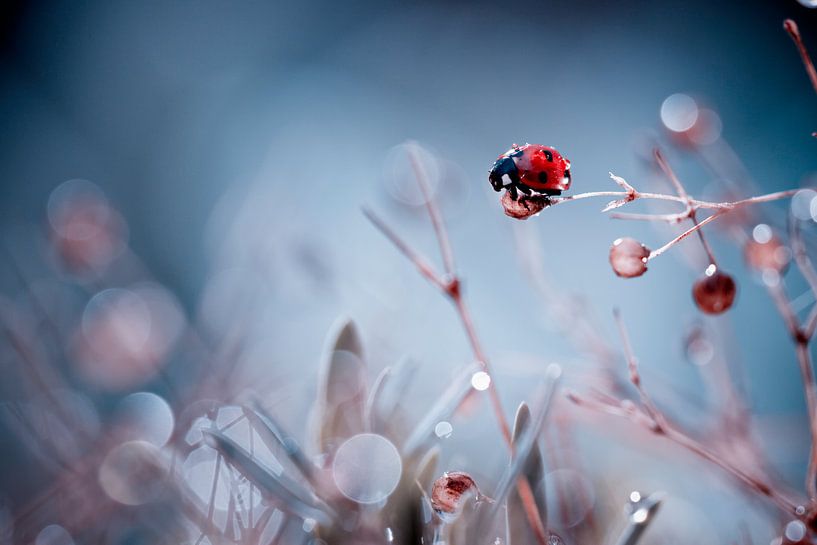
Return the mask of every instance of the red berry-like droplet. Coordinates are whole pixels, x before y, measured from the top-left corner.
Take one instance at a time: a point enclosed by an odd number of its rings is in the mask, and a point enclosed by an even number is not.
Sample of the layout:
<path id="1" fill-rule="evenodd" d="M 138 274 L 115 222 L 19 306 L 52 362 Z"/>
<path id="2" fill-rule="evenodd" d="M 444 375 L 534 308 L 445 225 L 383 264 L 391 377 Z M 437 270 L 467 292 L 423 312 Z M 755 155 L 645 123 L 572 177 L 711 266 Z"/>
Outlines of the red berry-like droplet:
<path id="1" fill-rule="evenodd" d="M 467 494 L 474 494 L 479 500 L 479 490 L 474 480 L 466 472 L 446 472 L 433 483 L 431 498 L 432 507 L 437 511 L 445 513 L 453 513 L 457 511 L 460 506 L 463 499 Z"/>
<path id="2" fill-rule="evenodd" d="M 643 275 L 647 270 L 647 264 L 650 250 L 633 238 L 626 237 L 615 240 L 611 247 L 609 257 L 610 263 L 616 275 L 626 278 L 631 278 Z"/>
<path id="3" fill-rule="evenodd" d="M 531 216 L 537 214 L 548 205 L 548 201 L 546 197 L 536 196 L 520 196 L 515 201 L 507 190 L 501 198 L 501 203 L 507 216 L 517 219 L 524 220 Z"/>
<path id="4" fill-rule="evenodd" d="M 730 275 L 715 270 L 711 275 L 706 275 L 696 281 L 693 287 L 693 298 L 696 304 L 701 311 L 707 314 L 719 314 L 724 312 L 733 306 L 737 291 L 737 287 L 734 280 Z"/>

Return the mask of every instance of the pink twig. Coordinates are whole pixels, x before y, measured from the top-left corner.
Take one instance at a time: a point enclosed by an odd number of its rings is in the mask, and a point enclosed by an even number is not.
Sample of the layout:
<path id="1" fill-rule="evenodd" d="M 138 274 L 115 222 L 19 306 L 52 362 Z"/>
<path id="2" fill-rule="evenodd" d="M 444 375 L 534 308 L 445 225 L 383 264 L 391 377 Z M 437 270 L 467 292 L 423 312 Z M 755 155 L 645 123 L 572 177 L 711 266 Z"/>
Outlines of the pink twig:
<path id="1" fill-rule="evenodd" d="M 809 54 L 802 40 L 797 24 L 791 19 L 786 19 L 783 24 L 784 28 L 794 42 L 798 50 L 810 81 L 816 93 L 817 91 L 817 72 L 812 62 Z"/>
<path id="2" fill-rule="evenodd" d="M 598 197 L 614 197 L 618 199 L 610 202 L 603 210 L 605 212 L 625 205 L 630 202 L 641 199 L 677 202 L 685 206 L 684 211 L 667 214 L 616 213 L 610 215 L 613 219 L 619 219 L 676 223 L 689 219 L 694 223 L 692 227 L 660 248 L 650 253 L 648 260 L 657 257 L 694 232 L 698 232 L 698 236 L 711 264 L 716 264 L 714 253 L 700 230 L 705 225 L 720 216 L 739 207 L 778 200 L 793 196 L 798 190 L 790 190 L 772 193 L 731 202 L 710 202 L 691 198 L 685 188 L 659 150 L 655 149 L 654 155 L 657 162 L 678 192 L 677 196 L 658 193 L 639 192 L 622 178 L 610 173 L 611 178 L 626 191 L 612 191 L 590 192 L 564 197 L 554 197 L 549 199 L 548 206 L 554 206 L 565 202 Z M 699 209 L 708 209 L 716 211 L 704 220 L 698 222 L 696 214 Z M 817 314 L 813 320 L 817 329 Z"/>
<path id="3" fill-rule="evenodd" d="M 641 379 L 638 367 L 638 363 L 633 350 L 628 332 L 618 309 L 614 309 L 614 315 L 620 334 L 624 348 L 631 382 L 639 393 L 643 405 L 646 411 L 655 424 L 655 427 L 658 431 L 665 430 L 667 422 L 664 416 L 654 403 L 641 384 Z"/>
<path id="4" fill-rule="evenodd" d="M 381 219 L 371 210 L 363 206 L 362 211 L 366 217 L 407 259 L 413 263 L 423 277 L 443 292 L 447 294 L 448 288 L 431 264 L 422 256 L 416 252 L 404 241 Z"/>
<path id="5" fill-rule="evenodd" d="M 718 211 L 685 231 L 673 239 L 663 246 L 651 252 L 647 259 L 651 260 L 667 251 L 671 247 L 712 221 L 724 214 L 726 212 Z"/>
<path id="6" fill-rule="evenodd" d="M 807 493 L 812 502 L 817 502 L 817 383 L 815 379 L 809 346 L 814 335 L 817 314 L 812 310 L 803 327 L 799 321 L 780 283 L 769 287 L 770 294 L 786 324 L 791 337 L 795 344 L 798 365 L 801 375 L 807 407 L 811 438 L 810 452 L 805 484 Z M 791 244 L 794 257 L 798 268 L 813 292 L 817 296 L 817 274 L 811 261 L 807 256 L 797 223 L 793 223 L 791 229 Z"/>
<path id="7" fill-rule="evenodd" d="M 621 406 L 621 401 L 616 403 L 605 400 L 586 398 L 574 392 L 568 391 L 566 395 L 569 400 L 578 406 L 610 415 L 624 418 L 636 424 L 657 435 L 662 436 L 686 449 L 700 458 L 721 468 L 745 485 L 754 492 L 769 499 L 783 511 L 790 515 L 802 518 L 803 514 L 798 512 L 798 503 L 780 491 L 763 481 L 746 473 L 735 465 L 711 451 L 701 444 L 666 422 L 662 429 L 654 425 L 654 420 L 639 409 L 629 410 Z"/>
<path id="8" fill-rule="evenodd" d="M 710 264 L 717 266 L 717 262 L 711 247 L 705 237 L 702 230 L 698 228 L 697 232 L 699 239 L 704 250 L 707 255 Z M 692 211 L 690 215 L 691 220 L 695 226 L 700 225 L 696 217 L 696 212 Z"/>
<path id="9" fill-rule="evenodd" d="M 453 253 L 446 228 L 439 210 L 434 199 L 426 173 L 418 156 L 416 148 L 417 144 L 412 143 L 408 148 L 408 154 L 414 173 L 422 192 L 426 207 L 432 222 L 436 237 L 440 247 L 444 268 L 446 274 L 453 277 L 455 273 L 455 269 Z"/>
<path id="10" fill-rule="evenodd" d="M 796 349 L 798 364 L 803 382 L 809 417 L 811 436 L 811 446 L 806 478 L 806 490 L 812 502 L 817 501 L 817 389 L 809 347 L 809 339 L 801 338 L 796 342 Z"/>
<path id="11" fill-rule="evenodd" d="M 655 148 L 653 152 L 656 161 L 661 169 L 667 176 L 670 180 L 675 188 L 678 194 L 685 202 L 690 203 L 690 198 L 685 188 L 676 175 L 674 171 L 667 162 L 659 148 Z"/>
<path id="12" fill-rule="evenodd" d="M 506 419 L 490 368 L 489 362 L 483 349 L 471 316 L 470 310 L 460 290 L 460 281 L 455 272 L 453 254 L 446 229 L 430 188 L 423 168 L 414 150 L 408 150 L 417 181 L 425 198 L 427 210 L 431 219 L 440 248 L 446 275 L 441 277 L 423 256 L 416 252 L 377 216 L 365 207 L 364 214 L 417 268 L 426 279 L 441 290 L 453 303 L 467 336 L 476 360 L 483 371 L 491 377 L 488 388 L 489 398 L 503 437 L 513 455 L 514 449 L 510 427 Z M 517 489 L 528 520 L 540 545 L 547 545 L 547 535 L 530 484 L 523 475 L 517 481 Z"/>
<path id="13" fill-rule="evenodd" d="M 785 494 L 764 481 L 747 473 L 674 427 L 669 423 L 664 415 L 655 405 L 642 387 L 636 361 L 628 337 L 618 314 L 615 315 L 621 329 L 631 380 L 639 392 L 644 409 L 640 410 L 629 401 L 619 400 L 610 394 L 600 393 L 593 399 L 585 398 L 573 392 L 566 392 L 567 398 L 575 404 L 611 415 L 625 418 L 657 435 L 663 436 L 691 452 L 700 458 L 721 468 L 744 484 L 751 490 L 771 500 L 782 510 L 790 515 L 802 518 L 804 513 L 798 512 L 797 503 Z"/>

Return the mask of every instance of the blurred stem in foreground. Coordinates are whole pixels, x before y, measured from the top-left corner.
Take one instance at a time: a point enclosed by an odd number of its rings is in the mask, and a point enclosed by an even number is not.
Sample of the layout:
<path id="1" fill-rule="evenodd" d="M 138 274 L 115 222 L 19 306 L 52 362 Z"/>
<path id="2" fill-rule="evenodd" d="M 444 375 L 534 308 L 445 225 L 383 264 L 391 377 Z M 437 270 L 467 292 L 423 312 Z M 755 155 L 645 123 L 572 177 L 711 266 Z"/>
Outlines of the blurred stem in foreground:
<path id="1" fill-rule="evenodd" d="M 416 267 L 423 277 L 439 289 L 453 303 L 469 341 L 474 356 L 479 366 L 490 378 L 487 390 L 502 435 L 512 455 L 514 448 L 510 427 L 504 413 L 487 357 L 483 349 L 472 319 L 470 311 L 460 289 L 460 280 L 455 271 L 454 259 L 448 235 L 438 207 L 433 197 L 426 174 L 412 144 L 409 148 L 409 158 L 428 211 L 442 255 L 444 274 L 439 274 L 425 257 L 414 250 L 404 241 L 381 219 L 372 211 L 364 207 L 363 213 L 383 235 L 391 241 Z M 517 489 L 528 520 L 540 545 L 547 545 L 548 541 L 547 532 L 536 504 L 532 488 L 524 474 L 516 480 Z"/>

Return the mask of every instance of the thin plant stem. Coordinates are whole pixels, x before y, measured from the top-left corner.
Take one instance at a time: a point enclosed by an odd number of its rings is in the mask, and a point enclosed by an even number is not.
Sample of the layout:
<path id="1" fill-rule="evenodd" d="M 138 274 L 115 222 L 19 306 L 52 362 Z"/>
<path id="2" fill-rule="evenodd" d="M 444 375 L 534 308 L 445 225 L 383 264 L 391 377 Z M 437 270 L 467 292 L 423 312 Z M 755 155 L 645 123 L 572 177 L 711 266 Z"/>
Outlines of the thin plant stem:
<path id="1" fill-rule="evenodd" d="M 446 229 L 423 168 L 414 150 L 409 150 L 409 155 L 417 181 L 423 194 L 427 210 L 431 219 L 442 256 L 445 273 L 444 277 L 440 276 L 424 257 L 415 251 L 394 232 L 391 228 L 369 209 L 362 209 L 365 215 L 398 249 L 407 258 L 413 263 L 423 277 L 442 291 L 453 303 L 465 331 L 474 356 L 481 369 L 491 378 L 487 391 L 502 435 L 513 456 L 514 449 L 510 427 L 504 413 L 487 357 L 484 351 L 472 319 L 470 310 L 461 292 L 460 281 L 455 272 L 453 254 Z M 547 536 L 530 484 L 523 475 L 516 480 L 517 488 L 527 518 L 540 545 L 547 545 Z"/>
<path id="2" fill-rule="evenodd" d="M 657 426 L 654 420 L 648 415 L 639 410 L 631 411 L 626 410 L 619 406 L 621 402 L 612 396 L 604 394 L 605 400 L 596 400 L 583 397 L 574 392 L 566 392 L 567 398 L 576 405 L 610 415 L 624 418 L 640 426 L 657 435 L 662 436 L 675 443 L 702 459 L 721 468 L 742 483 L 750 490 L 770 500 L 786 514 L 802 519 L 804 515 L 798 512 L 799 503 L 791 498 L 785 493 L 771 486 L 764 481 L 745 472 L 738 467 L 665 421 L 662 427 Z"/>
<path id="3" fill-rule="evenodd" d="M 659 148 L 654 148 L 654 156 L 660 168 L 670 180 L 676 189 L 679 196 L 686 200 L 687 207 L 684 213 L 677 215 L 681 218 L 684 214 L 692 221 L 693 225 L 697 225 L 698 221 L 696 215 L 697 209 L 691 204 L 691 200 L 688 193 L 673 169 L 666 160 Z M 717 266 L 716 260 L 713 252 L 704 235 L 702 230 L 698 229 L 696 232 L 703 248 L 708 257 L 710 264 Z"/>
<path id="4" fill-rule="evenodd" d="M 381 219 L 371 210 L 363 206 L 362 211 L 366 217 L 409 261 L 413 263 L 423 277 L 446 294 L 447 287 L 440 279 L 440 277 L 426 259 L 416 252 L 406 243 Z"/>
<path id="5" fill-rule="evenodd" d="M 587 400 L 572 392 L 566 397 L 576 404 L 586 406 L 612 415 L 624 417 L 646 428 L 657 435 L 663 436 L 705 460 L 721 468 L 743 483 L 750 489 L 770 499 L 785 512 L 802 518 L 803 514 L 797 511 L 798 504 L 784 493 L 762 480 L 747 473 L 721 456 L 707 448 L 670 424 L 663 413 L 657 407 L 642 385 L 637 362 L 628 333 L 619 312 L 615 310 L 614 314 L 622 339 L 631 381 L 638 391 L 641 398 L 643 409 L 639 410 L 634 407 L 630 410 L 625 409 L 621 400 L 601 392 L 597 400 Z M 817 402 L 817 387 L 813 392 L 815 402 Z M 804 361 L 811 362 L 806 351 Z"/>
<path id="6" fill-rule="evenodd" d="M 508 423 L 504 416 L 504 412 L 501 405 L 501 401 L 496 390 L 494 383 L 493 376 L 490 371 L 489 365 L 472 320 L 469 308 L 462 297 L 457 286 L 455 289 L 455 295 L 451 296 L 461 321 L 469 340 L 474 355 L 483 371 L 492 377 L 488 387 L 488 391 L 503 437 L 509 445 L 512 445 L 512 437 Z"/>
<path id="7" fill-rule="evenodd" d="M 688 229 L 661 247 L 651 252 L 647 259 L 651 260 L 661 255 L 673 246 L 704 226 L 724 214 L 722 210 L 711 215 L 705 219 L 697 223 L 692 227 Z"/>
<path id="8" fill-rule="evenodd" d="M 659 148 L 655 148 L 653 154 L 661 170 L 665 173 L 672 183 L 678 194 L 684 201 L 688 203 L 690 202 L 690 198 L 685 188 L 678 178 L 674 171 L 667 162 Z"/>
<path id="9" fill-rule="evenodd" d="M 700 230 L 704 225 L 726 213 L 740 207 L 783 199 L 793 196 L 798 190 L 790 190 L 771 193 L 730 202 L 712 202 L 699 200 L 690 197 L 683 185 L 658 149 L 653 152 L 657 162 L 670 180 L 679 195 L 672 195 L 657 193 L 639 192 L 622 178 L 610 173 L 611 178 L 625 191 L 608 191 L 590 192 L 564 197 L 552 197 L 547 200 L 548 207 L 571 201 L 600 197 L 617 197 L 602 210 L 607 211 L 618 208 L 639 199 L 671 201 L 683 204 L 685 208 L 682 212 L 663 214 L 623 213 L 615 213 L 610 216 L 617 219 L 678 223 L 686 219 L 691 219 L 694 225 L 689 229 L 660 248 L 649 253 L 648 260 L 657 257 L 691 234 L 697 232 L 703 247 L 711 264 L 716 265 L 716 260 L 711 247 Z M 696 214 L 699 209 L 715 210 L 713 214 L 698 223 Z M 817 329 L 817 314 L 814 319 Z"/>
<path id="10" fill-rule="evenodd" d="M 813 88 L 817 93 L 817 71 L 816 71 L 809 54 L 804 44 L 797 25 L 792 19 L 786 19 L 783 24 L 784 28 L 792 39 L 796 46 L 800 55 L 806 71 Z"/>
<path id="11" fill-rule="evenodd" d="M 792 220 L 790 229 L 792 253 L 799 270 L 808 284 L 813 294 L 817 297 L 817 272 L 807 254 L 805 246 L 803 242 L 798 221 Z"/>
<path id="12" fill-rule="evenodd" d="M 781 282 L 768 287 L 769 292 L 788 329 L 790 335 L 795 344 L 796 355 L 804 390 L 804 396 L 806 401 L 811 441 L 809 459 L 806 473 L 805 486 L 808 497 L 813 502 L 817 502 L 817 388 L 809 346 L 814 335 L 815 313 L 813 309 L 803 327 L 801 325 L 783 289 Z M 813 290 L 812 281 L 817 277 L 812 264 L 805 252 L 797 226 L 793 224 L 791 232 L 793 253 L 799 269 L 810 285 Z"/>
<path id="13" fill-rule="evenodd" d="M 694 208 L 699 209 L 729 210 L 746 205 L 757 204 L 779 200 L 791 197 L 800 190 L 786 190 L 733 201 L 713 202 L 690 198 L 689 202 Z M 592 198 L 605 197 L 626 198 L 632 194 L 625 191 L 598 191 L 596 192 L 589 192 L 563 197 L 551 197 L 548 202 L 548 207 L 554 206 L 568 202 Z M 687 204 L 686 200 L 677 196 L 658 193 L 636 191 L 630 202 L 641 199 L 669 201 Z M 656 220 L 663 221 L 664 215 L 656 214 L 651 217 Z"/>
<path id="14" fill-rule="evenodd" d="M 789 515 L 800 517 L 797 509 L 798 504 L 786 495 L 765 482 L 747 473 L 702 445 L 682 432 L 669 425 L 664 431 L 665 437 L 705 460 L 719 467 L 759 494 L 768 498 Z"/>
<path id="15" fill-rule="evenodd" d="M 711 247 L 705 237 L 702 230 L 698 228 L 697 232 L 699 239 L 704 250 L 707 255 L 710 264 L 717 266 L 717 262 Z M 698 221 L 696 217 L 696 213 L 694 211 L 690 214 L 690 218 L 694 225 L 698 226 Z"/>
<path id="16" fill-rule="evenodd" d="M 800 338 L 796 344 L 796 349 L 798 364 L 800 370 L 805 392 L 812 441 L 811 442 L 810 452 L 806 478 L 806 491 L 812 502 L 817 501 L 817 385 L 814 374 L 808 339 Z"/>
<path id="17" fill-rule="evenodd" d="M 416 144 L 412 144 L 408 150 L 409 158 L 417 181 L 423 195 L 425 205 L 432 223 L 435 233 L 436 238 L 440 247 L 444 269 L 446 274 L 453 277 L 455 273 L 454 257 L 447 231 L 440 212 L 433 197 L 427 175 L 423 166 L 417 154 Z"/>
<path id="18" fill-rule="evenodd" d="M 618 327 L 624 348 L 626 358 L 631 382 L 637 390 L 640 396 L 643 405 L 651 418 L 653 419 L 658 430 L 664 429 L 667 423 L 662 413 L 654 403 L 642 385 L 637 360 L 634 353 L 629 335 L 619 310 L 615 308 L 614 313 L 614 317 Z"/>

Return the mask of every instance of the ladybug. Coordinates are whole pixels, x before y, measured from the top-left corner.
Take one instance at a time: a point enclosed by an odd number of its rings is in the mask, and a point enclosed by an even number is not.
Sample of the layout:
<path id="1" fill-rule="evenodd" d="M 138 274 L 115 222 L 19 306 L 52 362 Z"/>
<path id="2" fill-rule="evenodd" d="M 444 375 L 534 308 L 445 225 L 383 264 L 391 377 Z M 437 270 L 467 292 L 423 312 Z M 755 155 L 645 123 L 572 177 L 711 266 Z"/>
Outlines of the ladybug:
<path id="1" fill-rule="evenodd" d="M 494 190 L 498 192 L 506 187 L 512 199 L 517 200 L 519 191 L 528 195 L 532 194 L 550 196 L 559 195 L 570 187 L 571 181 L 570 162 L 555 149 L 551 147 L 535 144 L 527 144 L 520 146 L 514 144 L 512 148 L 500 156 L 494 163 L 489 172 L 489 180 Z"/>

